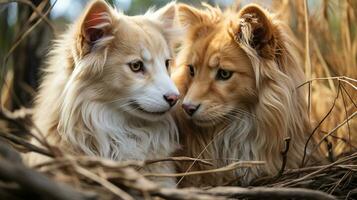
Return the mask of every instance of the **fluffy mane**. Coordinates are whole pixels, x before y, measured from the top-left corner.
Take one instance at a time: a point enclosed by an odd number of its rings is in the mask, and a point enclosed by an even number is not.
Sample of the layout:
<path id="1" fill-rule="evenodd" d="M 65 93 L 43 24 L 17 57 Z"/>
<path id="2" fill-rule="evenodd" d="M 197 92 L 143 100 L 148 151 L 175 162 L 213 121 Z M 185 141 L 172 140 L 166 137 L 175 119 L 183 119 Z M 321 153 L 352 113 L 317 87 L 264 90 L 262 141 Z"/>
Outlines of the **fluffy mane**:
<path id="1" fill-rule="evenodd" d="M 186 119 L 182 110 L 177 111 L 177 118 L 184 148 L 177 154 L 204 159 L 212 159 L 216 167 L 221 167 L 235 161 L 265 161 L 266 165 L 243 169 L 239 169 L 234 172 L 211 174 L 201 176 L 185 177 L 182 182 L 182 186 L 193 185 L 207 186 L 228 184 L 238 180 L 244 184 L 248 184 L 252 179 L 266 174 L 273 175 L 278 173 L 282 165 L 282 152 L 285 147 L 285 138 L 291 138 L 286 164 L 286 168 L 298 168 L 301 164 L 305 146 L 310 130 L 305 92 L 302 88 L 297 89 L 297 86 L 304 82 L 304 75 L 295 43 L 288 27 L 274 16 L 255 4 L 244 7 L 240 10 L 237 17 L 237 12 L 233 10 L 221 11 L 217 8 L 209 8 L 205 10 L 198 10 L 182 4 L 179 9 L 181 20 L 187 27 L 188 33 L 178 60 L 183 59 L 191 45 L 195 42 L 193 32 L 197 33 L 197 28 L 207 32 L 218 29 L 228 29 L 231 39 L 235 41 L 248 57 L 254 72 L 256 98 L 252 101 L 253 105 L 238 113 L 234 120 L 218 124 L 212 127 L 200 127 Z M 179 67 L 174 77 L 181 93 L 186 95 L 189 83 L 185 78 L 184 70 Z M 211 168 L 197 163 L 191 169 L 189 165 L 178 166 L 183 172 Z M 204 33 L 199 37 L 205 37 Z M 217 19 L 212 22 L 212 18 Z M 308 152 L 309 157 L 312 152 Z"/>
<path id="2" fill-rule="evenodd" d="M 117 26 L 129 25 L 141 22 L 147 27 L 147 31 L 156 31 L 168 39 L 173 32 L 169 25 L 175 15 L 175 5 L 171 4 L 151 14 L 150 20 L 144 20 L 140 16 L 132 19 L 115 11 L 103 1 L 98 0 L 92 2 L 88 7 L 81 18 L 68 29 L 55 43 L 50 53 L 43 76 L 43 80 L 35 103 L 34 122 L 49 143 L 58 147 L 64 152 L 74 155 L 96 156 L 119 161 L 126 160 L 143 160 L 167 157 L 178 147 L 178 132 L 173 118 L 168 114 L 160 120 L 152 121 L 139 118 L 129 114 L 124 108 L 127 104 L 120 105 L 121 96 L 131 87 L 128 82 L 122 81 L 120 91 L 115 91 L 110 84 L 114 84 L 113 70 L 118 70 L 120 66 L 113 59 L 123 59 L 122 55 L 114 56 L 108 52 L 114 53 L 120 45 L 125 49 L 129 49 L 128 43 L 133 42 L 128 40 L 126 44 L 115 39 L 117 32 Z M 169 164 L 146 169 L 150 171 L 173 172 L 173 168 Z M 29 159 L 30 164 L 36 164 L 44 159 L 37 155 L 31 155 Z M 90 24 L 90 28 L 84 29 L 90 33 L 88 46 L 82 27 Z M 135 23 L 128 21 L 136 19 Z M 170 186 L 174 185 L 171 179 Z M 172 41 L 161 39 L 166 42 Z M 168 48 L 172 44 L 167 44 Z"/>

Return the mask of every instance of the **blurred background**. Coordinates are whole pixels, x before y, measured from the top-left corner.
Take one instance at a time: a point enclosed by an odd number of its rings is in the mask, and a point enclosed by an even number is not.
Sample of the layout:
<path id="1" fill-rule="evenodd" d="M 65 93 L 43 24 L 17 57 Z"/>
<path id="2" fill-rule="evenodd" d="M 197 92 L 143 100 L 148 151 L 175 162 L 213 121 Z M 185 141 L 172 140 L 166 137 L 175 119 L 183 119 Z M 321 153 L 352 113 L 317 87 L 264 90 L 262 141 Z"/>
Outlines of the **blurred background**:
<path id="1" fill-rule="evenodd" d="M 0 73 L 1 105 L 12 111 L 23 106 L 30 107 L 39 83 L 39 72 L 53 39 L 65 30 L 67 24 L 75 20 L 82 11 L 88 0 L 0 0 L 0 53 L 1 69 Z M 280 15 L 281 19 L 287 21 L 292 28 L 301 46 L 301 55 L 306 57 L 306 48 L 309 48 L 309 65 L 314 66 L 306 71 L 308 78 L 315 76 L 328 76 L 347 75 L 355 77 L 357 48 L 356 35 L 356 7 L 357 1 L 353 0 L 256 0 L 209 0 L 205 1 L 191 0 L 178 1 L 200 6 L 201 2 L 206 2 L 212 5 L 217 5 L 223 8 L 231 6 L 235 4 L 241 6 L 253 2 L 258 3 Z M 150 7 L 158 8 L 166 4 L 170 0 L 108 0 L 108 2 L 128 15 L 142 14 Z M 306 36 L 309 36 L 308 45 L 306 47 Z M 331 80 L 328 87 L 335 87 Z M 306 27 L 306 18 L 309 22 L 309 27 Z"/>

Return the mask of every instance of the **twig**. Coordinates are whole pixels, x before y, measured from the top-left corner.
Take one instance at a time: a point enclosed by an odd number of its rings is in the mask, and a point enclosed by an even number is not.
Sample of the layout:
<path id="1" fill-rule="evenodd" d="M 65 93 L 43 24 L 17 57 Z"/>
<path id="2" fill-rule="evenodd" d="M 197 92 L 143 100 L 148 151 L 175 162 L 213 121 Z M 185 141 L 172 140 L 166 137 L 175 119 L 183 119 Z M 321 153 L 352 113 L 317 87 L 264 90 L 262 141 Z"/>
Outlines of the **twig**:
<path id="1" fill-rule="evenodd" d="M 285 169 L 287 161 L 287 155 L 289 150 L 290 142 L 291 138 L 289 137 L 287 138 L 285 138 L 285 148 L 283 152 L 281 152 L 283 160 L 282 161 L 282 165 L 280 170 L 278 174 L 278 176 L 281 176 L 283 173 Z"/>
<path id="2" fill-rule="evenodd" d="M 310 45 L 309 22 L 308 18 L 309 16 L 308 9 L 307 0 L 303 0 L 304 10 L 305 31 L 305 67 L 307 80 L 312 78 L 312 69 L 310 57 Z M 312 90 L 311 83 L 309 83 L 309 87 L 308 104 L 308 114 L 310 120 L 311 118 L 311 92 Z"/>
<path id="3" fill-rule="evenodd" d="M 118 169 L 126 167 L 143 167 L 144 165 L 144 161 L 137 161 L 133 160 L 123 161 L 120 162 L 96 157 L 86 156 L 75 156 L 77 157 L 70 156 L 67 156 L 63 157 L 56 157 L 56 159 L 44 162 L 33 167 L 36 168 L 40 168 L 46 166 L 59 164 L 57 163 L 66 163 L 76 161 L 74 162 L 80 163 L 83 165 L 95 166 L 100 166 L 104 167 L 108 169 Z"/>
<path id="4" fill-rule="evenodd" d="M 130 195 L 124 191 L 114 185 L 110 182 L 83 168 L 77 165 L 74 166 L 74 167 L 77 172 L 82 175 L 100 184 L 106 188 L 111 192 L 116 195 L 120 198 L 124 200 L 134 200 L 134 198 Z"/>
<path id="5" fill-rule="evenodd" d="M 188 188 L 179 190 L 177 189 L 163 188 L 156 192 L 152 194 L 155 196 L 157 196 L 162 197 L 166 199 L 181 200 L 224 200 L 228 198 L 223 197 L 219 197 L 206 194 L 205 194 L 198 189 L 192 188 Z"/>
<path id="6" fill-rule="evenodd" d="M 357 111 L 356 111 L 352 114 L 337 126 L 325 135 L 323 137 L 319 142 L 314 148 L 315 149 L 319 147 L 323 141 L 325 139 L 335 132 L 341 127 L 345 124 L 350 120 L 356 116 L 357 115 Z"/>
<path id="7" fill-rule="evenodd" d="M 355 107 L 356 109 L 357 107 L 357 105 L 354 100 L 351 96 L 347 91 L 344 85 L 342 83 L 341 85 L 342 89 L 343 89 L 349 98 L 352 103 Z"/>
<path id="8" fill-rule="evenodd" d="M 351 130 L 349 120 L 347 119 L 348 117 L 347 105 L 344 94 L 344 91 L 342 90 L 341 94 L 343 102 L 344 109 L 345 113 L 345 119 L 347 120 L 348 134 L 348 140 L 351 141 Z M 350 146 L 350 152 L 352 148 L 350 144 L 349 148 Z M 345 92 L 347 93 L 346 90 Z M 341 85 L 340 86 L 341 88 Z"/>
<path id="9" fill-rule="evenodd" d="M 3 69 L 2 73 L 3 77 L 5 75 L 6 65 L 10 56 L 20 43 L 41 23 L 44 18 L 40 18 L 39 20 L 35 22 L 32 26 L 23 33 L 20 37 L 12 46 L 6 55 L 4 56 L 2 64 L 2 69 Z M 46 16 L 49 14 L 53 7 L 56 3 L 57 0 L 56 0 L 54 4 L 45 12 L 44 16 Z M 0 85 L 7 85 L 6 81 L 1 75 L 0 78 Z M 14 101 L 17 101 L 20 105 L 19 99 L 14 94 Z M 1 106 L 3 105 L 1 101 Z M 2 107 L 1 109 L 3 109 Z"/>
<path id="10" fill-rule="evenodd" d="M 332 106 L 331 106 L 329 111 L 327 113 L 323 118 L 313 130 L 309 136 L 305 144 L 303 157 L 301 162 L 301 166 L 302 168 L 305 164 L 305 159 L 307 151 L 308 145 L 313 136 L 317 130 L 330 114 L 335 106 L 335 105 L 340 93 L 340 86 L 339 87 L 338 85 L 338 89 L 336 97 L 334 99 Z M 339 86 L 340 84 L 340 82 L 339 81 Z"/>
<path id="11" fill-rule="evenodd" d="M 351 175 L 352 171 L 347 171 L 343 177 L 336 183 L 332 189 L 329 194 L 333 194 L 336 189 L 341 183 L 343 181 L 349 176 Z"/>
<path id="12" fill-rule="evenodd" d="M 325 80 L 336 80 L 338 81 L 343 80 L 348 81 L 346 80 L 351 81 L 357 83 L 357 80 L 344 76 L 336 76 L 334 77 L 324 77 L 314 78 L 304 82 L 304 83 L 301 84 L 296 87 L 297 88 L 299 88 L 305 85 L 314 81 Z M 349 83 L 350 87 L 352 84 L 352 88 L 353 88 L 357 87 L 353 85 L 354 84 Z"/>
<path id="13" fill-rule="evenodd" d="M 201 163 L 201 164 L 213 166 L 213 164 L 212 163 L 205 160 L 194 158 L 187 157 L 181 156 L 183 157 L 172 157 L 160 159 L 152 160 L 147 160 L 145 161 L 145 165 L 149 165 L 154 163 L 168 161 L 182 161 L 191 162 L 189 161 L 197 162 Z"/>
<path id="14" fill-rule="evenodd" d="M 253 188 L 231 187 L 217 187 L 207 190 L 203 190 L 192 188 L 180 189 L 182 190 L 175 189 L 163 188 L 158 192 L 154 195 L 170 199 L 228 199 L 236 198 L 241 199 L 249 198 L 258 199 L 268 198 L 269 199 L 300 199 L 323 200 L 333 200 L 337 199 L 333 196 L 320 191 L 313 190 L 300 188 L 277 188 L 257 187 Z"/>
<path id="15" fill-rule="evenodd" d="M 0 177 L 8 181 L 14 182 L 20 185 L 22 189 L 38 194 L 40 196 L 45 197 L 45 199 L 68 200 L 82 200 L 93 199 L 93 197 L 88 196 L 78 192 L 65 185 L 59 184 L 54 182 L 50 179 L 40 173 L 25 167 L 25 166 L 20 163 L 14 164 L 6 160 L 7 159 L 0 158 Z M 15 154 L 17 153 L 9 148 L 9 151 Z"/>
<path id="16" fill-rule="evenodd" d="M 0 130 L 0 137 L 4 138 L 16 144 L 20 145 L 24 147 L 28 150 L 36 152 L 50 157 L 51 157 L 55 156 L 50 152 L 45 149 L 38 147 L 32 144 L 21 138 L 16 136 L 13 134 L 6 133 Z"/>
<path id="17" fill-rule="evenodd" d="M 166 174 L 150 173 L 144 174 L 144 176 L 149 177 L 153 176 L 154 177 L 174 177 L 187 176 L 205 174 L 212 173 L 216 173 L 220 172 L 231 171 L 240 168 L 247 168 L 251 167 L 255 165 L 263 165 L 266 163 L 263 161 L 240 161 L 238 162 L 232 163 L 226 166 L 220 168 L 208 170 L 194 171 L 190 172 L 178 173 Z"/>
<path id="18" fill-rule="evenodd" d="M 53 25 L 47 17 L 46 15 L 43 15 L 43 13 L 37 9 L 37 8 L 31 1 L 27 0 L 2 0 L 4 1 L 0 1 L 0 5 L 3 4 L 5 4 L 14 2 L 18 3 L 25 4 L 31 7 L 31 9 L 35 11 L 48 25 L 51 29 L 53 31 L 55 31 L 55 29 Z"/>
<path id="19" fill-rule="evenodd" d="M 216 187 L 207 191 L 211 195 L 219 196 L 223 196 L 231 198 L 255 198 L 262 199 L 266 198 L 273 199 L 298 199 L 329 200 L 333 200 L 337 199 L 333 196 L 320 191 L 313 190 L 309 189 L 297 188 L 278 188 L 256 187 L 252 188 L 230 187 Z"/>
<path id="20" fill-rule="evenodd" d="M 207 149 L 213 142 L 216 138 L 217 138 L 222 134 L 224 133 L 225 128 L 223 128 L 220 132 L 213 137 L 211 141 L 209 141 L 209 142 L 198 155 L 195 159 L 197 160 L 200 159 L 200 158 Z M 188 168 L 185 173 L 188 173 L 192 168 L 196 162 L 196 161 L 192 162 L 191 164 Z M 182 176 L 178 181 L 176 184 L 177 187 L 183 180 L 185 176 L 186 175 L 182 175 Z"/>
<path id="21" fill-rule="evenodd" d="M 312 176 L 320 173 L 325 170 L 341 163 L 346 162 L 350 160 L 356 159 L 357 155 L 357 153 L 355 153 L 351 155 L 334 162 L 328 165 L 326 165 L 322 168 L 304 176 L 300 178 L 292 180 L 288 182 L 279 185 L 282 187 L 285 187 L 290 186 L 294 184 L 302 181 Z"/>

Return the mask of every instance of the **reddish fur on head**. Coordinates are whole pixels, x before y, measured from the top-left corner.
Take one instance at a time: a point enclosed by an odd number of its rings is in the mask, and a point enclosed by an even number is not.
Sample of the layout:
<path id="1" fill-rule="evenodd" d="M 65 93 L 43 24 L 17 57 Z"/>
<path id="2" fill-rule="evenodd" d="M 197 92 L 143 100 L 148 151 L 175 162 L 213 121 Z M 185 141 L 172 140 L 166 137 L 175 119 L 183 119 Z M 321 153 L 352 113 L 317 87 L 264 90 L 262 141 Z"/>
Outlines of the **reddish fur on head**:
<path id="1" fill-rule="evenodd" d="M 304 81 L 303 73 L 298 54 L 289 30 L 285 25 L 258 5 L 251 4 L 243 8 L 238 12 L 231 10 L 222 11 L 207 5 L 205 10 L 200 10 L 183 4 L 179 6 L 180 21 L 187 29 L 186 39 L 178 56 L 178 66 L 174 72 L 173 77 L 181 92 L 184 96 L 183 104 L 200 105 L 191 118 L 181 109 L 177 111 L 177 119 L 182 138 L 183 151 L 178 154 L 197 158 L 200 154 L 202 159 L 213 159 L 216 168 L 230 163 L 234 160 L 252 160 L 265 161 L 266 165 L 253 167 L 249 169 L 242 169 L 231 172 L 189 177 L 185 177 L 182 185 L 208 186 L 225 184 L 240 177 L 241 182 L 247 184 L 255 177 L 265 174 L 275 175 L 281 167 L 282 160 L 281 153 L 284 147 L 284 139 L 289 136 L 291 140 L 288 156 L 287 167 L 299 167 L 309 130 L 305 92 L 295 88 Z M 232 72 L 231 78 L 222 81 L 217 74 L 222 70 Z M 193 169 L 206 169 L 207 166 L 196 164 Z M 186 171 L 189 165 L 181 164 L 181 170 Z M 193 66 L 195 76 L 191 75 Z"/>

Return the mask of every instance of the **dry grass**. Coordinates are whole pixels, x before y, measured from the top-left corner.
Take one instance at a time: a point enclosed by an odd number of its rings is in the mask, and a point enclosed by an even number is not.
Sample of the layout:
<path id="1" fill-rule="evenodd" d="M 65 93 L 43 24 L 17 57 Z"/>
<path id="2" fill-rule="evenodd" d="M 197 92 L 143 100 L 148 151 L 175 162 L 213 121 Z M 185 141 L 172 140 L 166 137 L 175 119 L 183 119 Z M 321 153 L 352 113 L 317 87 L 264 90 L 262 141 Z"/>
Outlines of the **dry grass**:
<path id="1" fill-rule="evenodd" d="M 305 59 L 305 69 L 308 80 L 297 88 L 308 88 L 309 114 L 314 128 L 311 134 L 311 139 L 317 140 L 318 148 L 323 148 L 331 163 L 323 166 L 304 167 L 297 169 L 285 169 L 284 164 L 279 174 L 271 177 L 262 177 L 252 183 L 253 188 L 229 187 L 171 189 L 161 188 L 146 178 L 150 176 L 183 176 L 224 171 L 263 163 L 259 162 L 237 162 L 226 167 L 214 170 L 199 172 L 190 172 L 186 174 L 141 174 L 137 172 L 142 168 L 156 162 L 200 162 L 209 165 L 210 161 L 197 158 L 169 158 L 162 160 L 118 162 L 87 157 L 73 157 L 66 155 L 57 147 L 48 145 L 43 138 L 37 138 L 44 147 L 37 147 L 28 143 L 26 139 L 20 136 L 33 137 L 30 130 L 33 125 L 29 117 L 31 110 L 23 109 L 16 112 L 8 112 L 4 106 L 4 101 L 14 101 L 14 99 L 3 99 L 12 95 L 2 95 L 0 118 L 0 138 L 3 142 L 0 146 L 0 198 L 13 199 L 21 199 L 31 195 L 35 197 L 47 199 L 135 199 L 140 197 L 146 199 L 158 198 L 169 199 L 221 199 L 238 198 L 259 199 L 264 198 L 279 199 L 283 198 L 288 199 L 294 198 L 307 199 L 350 199 L 357 198 L 357 179 L 355 171 L 357 170 L 357 122 L 356 118 L 357 108 L 356 100 L 357 94 L 357 1 L 351 0 L 332 1 L 324 0 L 314 9 L 309 9 L 306 0 L 291 1 L 287 0 L 273 0 L 273 7 L 282 19 L 290 21 L 297 38 L 301 45 L 301 54 Z M 53 160 L 42 164 L 32 169 L 23 166 L 17 151 L 26 152 L 31 151 L 53 157 Z M 44 12 L 34 9 L 34 14 L 41 16 L 29 31 L 33 30 L 42 20 L 50 24 L 46 16 L 49 11 Z M 2 81 L 7 77 L 5 71 L 7 64 L 6 60 L 12 53 L 20 41 L 16 41 L 3 62 L 2 71 Z M 2 94 L 12 92 L 7 89 L 12 87 L 2 87 Z M 29 32 L 25 32 L 20 39 L 25 39 Z M 310 158 L 306 157 L 302 162 L 302 166 Z M 16 151 L 4 143 L 12 144 Z M 0 1 L 2 5 L 11 1 Z M 35 171 L 41 168 L 41 173 Z"/>

